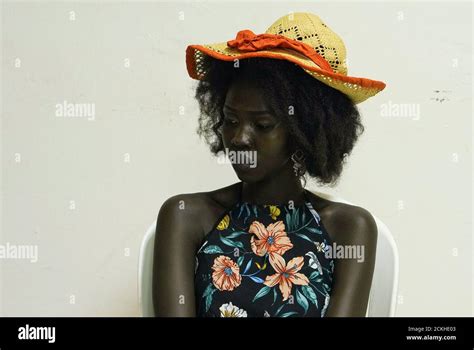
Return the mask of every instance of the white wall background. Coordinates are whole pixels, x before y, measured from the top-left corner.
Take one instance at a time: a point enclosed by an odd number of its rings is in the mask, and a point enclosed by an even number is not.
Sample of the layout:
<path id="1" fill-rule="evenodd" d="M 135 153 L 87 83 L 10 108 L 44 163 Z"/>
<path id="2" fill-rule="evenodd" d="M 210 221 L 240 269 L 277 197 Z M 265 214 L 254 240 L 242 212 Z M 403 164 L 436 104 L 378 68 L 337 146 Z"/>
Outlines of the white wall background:
<path id="1" fill-rule="evenodd" d="M 471 3 L 433 2 L 362 3 L 270 2 L 253 3 L 63 2 L 3 2 L 2 7 L 2 148 L 1 243 L 38 245 L 40 259 L 35 263 L 20 259 L 0 259 L 2 316 L 138 316 L 137 289 L 137 256 L 141 238 L 165 199 L 174 194 L 212 190 L 238 181 L 230 166 L 217 165 L 196 133 L 197 105 L 193 98 L 193 81 L 187 76 L 184 55 L 187 44 L 220 42 L 233 39 L 239 29 L 250 29 L 260 34 L 279 17 L 290 12 L 308 11 L 317 14 L 346 42 L 350 74 L 386 81 L 387 90 L 360 106 L 366 130 L 349 161 L 337 189 L 310 187 L 314 190 L 335 193 L 371 211 L 390 227 L 400 250 L 400 282 L 397 316 L 473 316 L 472 219 L 472 7 Z M 95 104 L 95 119 L 57 117 L 55 105 L 65 102 Z M 383 105 L 416 104 L 419 116 L 382 116 Z"/>

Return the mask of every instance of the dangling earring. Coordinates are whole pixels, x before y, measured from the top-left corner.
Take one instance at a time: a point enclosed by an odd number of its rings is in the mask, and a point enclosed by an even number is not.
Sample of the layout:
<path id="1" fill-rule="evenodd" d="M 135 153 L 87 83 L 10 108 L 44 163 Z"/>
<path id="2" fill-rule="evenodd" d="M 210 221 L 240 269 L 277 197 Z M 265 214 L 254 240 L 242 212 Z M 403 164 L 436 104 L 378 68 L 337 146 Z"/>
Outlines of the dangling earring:
<path id="1" fill-rule="evenodd" d="M 305 158 L 303 152 L 300 150 L 296 150 L 291 156 L 291 160 L 294 162 L 293 167 L 295 175 L 295 176 L 299 177 L 303 176 L 306 172 L 306 167 L 304 162 Z"/>

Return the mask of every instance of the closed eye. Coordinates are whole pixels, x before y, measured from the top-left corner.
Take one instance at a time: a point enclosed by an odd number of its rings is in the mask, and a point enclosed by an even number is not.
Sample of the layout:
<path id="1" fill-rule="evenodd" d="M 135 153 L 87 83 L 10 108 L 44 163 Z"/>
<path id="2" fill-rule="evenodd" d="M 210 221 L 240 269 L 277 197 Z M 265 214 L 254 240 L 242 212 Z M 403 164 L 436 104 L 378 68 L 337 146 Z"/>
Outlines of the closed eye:
<path id="1" fill-rule="evenodd" d="M 257 127 L 262 130 L 269 130 L 273 128 L 275 126 L 271 124 L 257 124 Z"/>
<path id="2" fill-rule="evenodd" d="M 238 120 L 234 118 L 225 117 L 223 121 L 225 123 L 223 124 L 230 125 L 234 125 L 238 124 Z"/>

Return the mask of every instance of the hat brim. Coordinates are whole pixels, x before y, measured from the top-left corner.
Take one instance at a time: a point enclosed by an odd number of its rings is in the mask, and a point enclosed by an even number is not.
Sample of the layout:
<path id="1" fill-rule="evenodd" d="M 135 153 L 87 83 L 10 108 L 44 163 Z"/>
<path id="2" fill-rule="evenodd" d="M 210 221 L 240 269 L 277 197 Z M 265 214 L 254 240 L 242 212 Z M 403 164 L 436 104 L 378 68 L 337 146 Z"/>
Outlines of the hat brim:
<path id="1" fill-rule="evenodd" d="M 194 79 L 201 80 L 205 77 L 206 72 L 204 72 L 202 63 L 206 56 L 225 61 L 232 61 L 255 57 L 260 57 L 286 60 L 297 64 L 305 71 L 316 79 L 329 86 L 340 91 L 345 94 L 356 104 L 360 103 L 375 95 L 385 88 L 386 84 L 380 81 L 370 79 L 343 75 L 321 69 L 315 62 L 300 53 L 293 50 L 275 48 L 249 52 L 243 52 L 234 48 L 228 47 L 227 42 L 206 45 L 189 45 L 186 50 L 186 65 L 189 76 Z"/>

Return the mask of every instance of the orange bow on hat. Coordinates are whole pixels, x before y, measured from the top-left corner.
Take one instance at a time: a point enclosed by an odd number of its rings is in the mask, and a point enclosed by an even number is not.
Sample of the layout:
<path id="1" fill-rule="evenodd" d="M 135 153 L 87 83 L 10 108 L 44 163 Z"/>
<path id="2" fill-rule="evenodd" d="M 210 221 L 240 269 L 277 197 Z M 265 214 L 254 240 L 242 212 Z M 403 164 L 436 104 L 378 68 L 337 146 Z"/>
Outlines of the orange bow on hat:
<path id="1" fill-rule="evenodd" d="M 274 34 L 262 34 L 256 35 L 250 30 L 242 30 L 237 33 L 236 39 L 227 41 L 227 46 L 243 51 L 258 51 L 275 48 L 284 48 L 291 49 L 300 53 L 309 58 L 322 69 L 333 73 L 333 71 L 329 63 L 310 46 L 302 42 L 288 38 L 282 35 Z"/>

